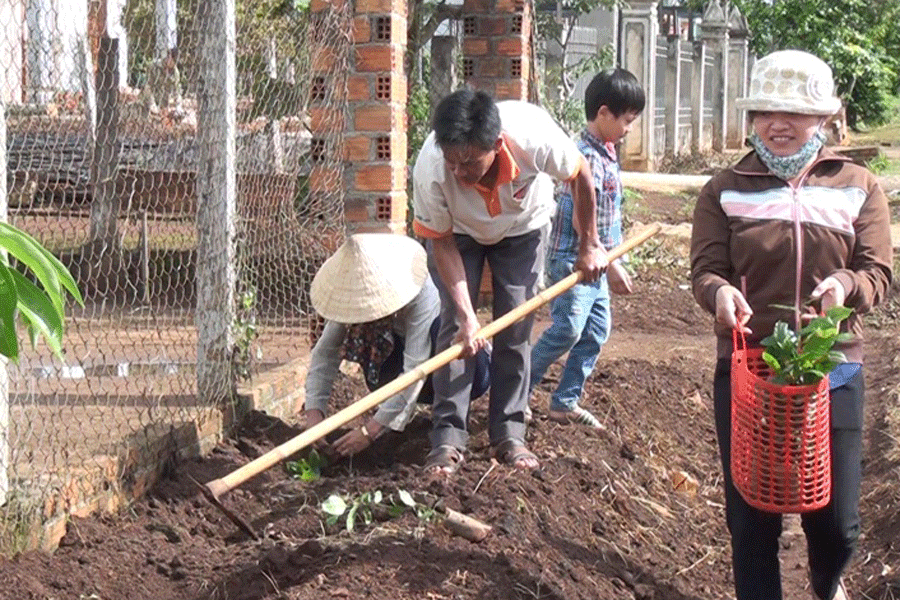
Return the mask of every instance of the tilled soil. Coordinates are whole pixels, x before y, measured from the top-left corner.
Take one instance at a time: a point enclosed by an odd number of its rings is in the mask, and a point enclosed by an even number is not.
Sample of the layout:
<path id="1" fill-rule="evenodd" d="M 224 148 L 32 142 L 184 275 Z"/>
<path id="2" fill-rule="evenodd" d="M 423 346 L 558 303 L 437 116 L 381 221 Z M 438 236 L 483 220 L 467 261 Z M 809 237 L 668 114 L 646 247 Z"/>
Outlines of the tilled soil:
<path id="1" fill-rule="evenodd" d="M 614 335 L 586 387 L 583 403 L 608 427 L 602 435 L 546 420 L 548 397 L 560 370 L 554 366 L 532 400 L 536 418 L 528 432 L 528 444 L 541 460 L 541 470 L 528 475 L 498 464 L 488 456 L 486 400 L 476 401 L 470 415 L 472 437 L 463 467 L 447 485 L 425 481 L 419 468 L 427 452 L 428 411 L 422 411 L 404 433 L 383 437 L 360 457 L 326 466 L 316 481 L 292 478 L 281 464 L 225 495 L 222 502 L 249 521 L 262 538 L 253 541 L 199 494 L 193 480 L 208 481 L 224 475 L 300 431 L 302 423 L 285 423 L 258 413 L 207 458 L 173 465 L 150 495 L 119 514 L 73 520 L 60 548 L 54 554 L 30 553 L 0 562 L 0 599 L 192 600 L 369 599 L 485 600 L 566 599 L 713 600 L 731 598 L 730 558 L 710 397 L 713 360 L 710 317 L 696 307 L 689 293 L 684 262 L 637 260 L 636 294 L 614 300 Z M 862 501 L 863 537 L 846 581 L 853 597 L 881 600 L 900 597 L 900 423 L 898 372 L 900 315 L 897 297 L 872 317 L 867 358 L 867 446 Z M 476 544 L 448 532 L 431 508 L 437 501 L 493 526 L 487 538 Z M 807 598 L 802 538 L 787 532 L 784 544 L 785 598 Z M 368 514 L 360 507 L 351 532 L 345 518 L 329 525 L 320 506 L 332 493 L 351 502 L 378 490 L 384 497 Z M 335 404 L 340 407 L 365 393 L 359 380 L 342 375 Z M 404 490 L 420 501 L 419 510 L 392 511 Z"/>

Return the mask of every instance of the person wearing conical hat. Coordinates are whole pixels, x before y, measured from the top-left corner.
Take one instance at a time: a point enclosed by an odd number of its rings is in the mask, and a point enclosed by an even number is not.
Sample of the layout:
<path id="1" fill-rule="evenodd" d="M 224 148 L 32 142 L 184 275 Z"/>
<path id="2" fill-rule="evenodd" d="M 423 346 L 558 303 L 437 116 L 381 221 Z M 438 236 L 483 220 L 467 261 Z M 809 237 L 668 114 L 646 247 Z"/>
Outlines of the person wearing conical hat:
<path id="1" fill-rule="evenodd" d="M 312 351 L 305 388 L 304 412 L 307 429 L 325 418 L 333 386 L 343 359 L 360 364 L 368 389 L 374 390 L 426 361 L 433 353 L 433 340 L 439 325 L 439 295 L 427 270 L 425 249 L 418 242 L 406 236 L 383 233 L 353 234 L 318 270 L 309 289 L 313 308 L 326 320 L 323 330 Z M 402 431 L 414 414 L 417 400 L 430 404 L 430 385 L 419 381 L 385 401 L 364 424 L 346 433 L 333 443 L 332 450 L 343 457 L 360 452 L 386 431 Z M 489 358 L 486 351 L 479 355 L 480 371 L 472 393 L 479 397 L 487 388 Z"/>
<path id="2" fill-rule="evenodd" d="M 748 143 L 753 149 L 736 164 L 713 177 L 700 192 L 692 219 L 691 264 L 693 293 L 699 305 L 715 316 L 718 352 L 713 387 L 715 421 L 724 477 L 726 521 L 731 535 L 736 600 L 774 599 L 782 597 L 778 552 L 782 516 L 749 503 L 735 485 L 731 469 L 731 376 L 732 334 L 736 328 L 743 331 L 749 346 L 759 346 L 779 321 L 788 321 L 798 331 L 809 317 L 839 305 L 854 309 L 840 328 L 851 336 L 835 345 L 843 360 L 828 374 L 830 411 L 831 499 L 824 507 L 800 515 L 807 542 L 812 597 L 823 600 L 848 598 L 840 577 L 853 554 L 860 528 L 858 508 L 861 474 L 864 385 L 863 372 L 863 315 L 883 299 L 892 282 L 892 249 L 887 198 L 871 172 L 824 147 L 823 125 L 840 107 L 830 67 L 814 55 L 794 49 L 772 52 L 753 64 L 749 96 L 739 99 L 736 106 L 747 111 L 752 130 Z"/>

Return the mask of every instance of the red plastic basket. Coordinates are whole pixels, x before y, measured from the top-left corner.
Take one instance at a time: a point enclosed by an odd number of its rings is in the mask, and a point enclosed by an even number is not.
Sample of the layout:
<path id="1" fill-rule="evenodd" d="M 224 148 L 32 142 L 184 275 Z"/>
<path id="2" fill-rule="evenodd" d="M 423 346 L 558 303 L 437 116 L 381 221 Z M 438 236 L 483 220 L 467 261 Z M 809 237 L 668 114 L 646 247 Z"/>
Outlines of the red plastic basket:
<path id="1" fill-rule="evenodd" d="M 736 330 L 733 336 L 734 344 L 731 379 L 731 468 L 734 485 L 747 503 L 758 509 L 775 513 L 803 513 L 821 508 L 829 503 L 831 488 L 830 409 L 829 385 L 827 376 L 817 384 L 801 386 L 787 386 L 774 384 L 768 381 L 772 371 L 762 358 L 763 348 L 747 348 L 743 333 Z"/>

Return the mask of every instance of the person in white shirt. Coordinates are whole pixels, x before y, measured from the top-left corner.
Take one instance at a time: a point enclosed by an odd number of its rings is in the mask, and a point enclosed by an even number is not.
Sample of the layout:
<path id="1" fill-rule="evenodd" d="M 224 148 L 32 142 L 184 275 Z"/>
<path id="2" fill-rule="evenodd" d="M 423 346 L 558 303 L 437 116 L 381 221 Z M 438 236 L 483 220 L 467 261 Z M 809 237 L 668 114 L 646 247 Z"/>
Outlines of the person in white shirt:
<path id="1" fill-rule="evenodd" d="M 456 341 L 464 344 L 463 360 L 454 361 L 434 373 L 433 429 L 430 435 L 432 448 L 423 467 L 428 475 L 450 475 L 460 467 L 468 439 L 467 419 L 475 353 L 487 342 L 476 334 L 480 327 L 474 310 L 485 262 L 491 267 L 494 320 L 534 296 L 543 262 L 542 238 L 554 209 L 552 179 L 569 182 L 574 200 L 576 229 L 579 233 L 579 249 L 575 269 L 583 271 L 586 281 L 596 281 L 606 267 L 606 254 L 600 244 L 596 226 L 596 200 L 591 171 L 574 141 L 560 128 L 546 111 L 527 102 L 509 101 L 497 103 L 485 92 L 459 90 L 444 98 L 433 113 L 433 130 L 424 143 L 414 167 L 414 232 L 428 240 L 429 266 L 441 297 L 441 324 L 436 351 L 442 351 Z M 533 318 L 529 316 L 495 335 L 492 353 L 489 434 L 493 455 L 504 463 L 526 471 L 540 466 L 536 457 L 524 444 L 530 359 L 530 337 Z"/>

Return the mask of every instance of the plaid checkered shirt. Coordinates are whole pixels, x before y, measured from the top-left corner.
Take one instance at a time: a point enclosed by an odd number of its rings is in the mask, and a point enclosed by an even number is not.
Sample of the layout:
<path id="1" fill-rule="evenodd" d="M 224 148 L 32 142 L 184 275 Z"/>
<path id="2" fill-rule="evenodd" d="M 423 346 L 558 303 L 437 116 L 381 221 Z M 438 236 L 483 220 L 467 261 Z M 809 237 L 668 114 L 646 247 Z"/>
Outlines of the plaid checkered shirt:
<path id="1" fill-rule="evenodd" d="M 622 240 L 622 217 L 621 206 L 623 197 L 620 170 L 614 146 L 603 142 L 585 129 L 581 133 L 577 143 L 579 149 L 586 158 L 591 170 L 597 197 L 597 226 L 600 243 L 608 250 L 620 244 Z M 562 259 L 578 257 L 578 235 L 573 225 L 573 201 L 570 185 L 564 184 L 558 188 L 556 196 L 557 206 L 548 247 L 548 259 Z"/>

